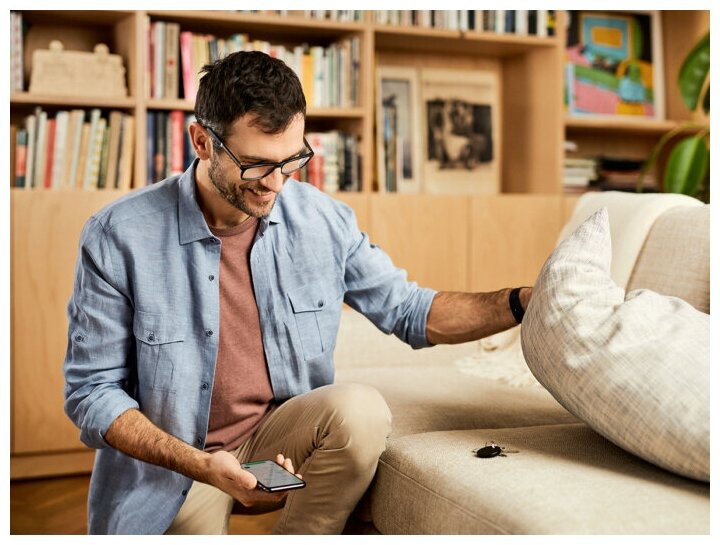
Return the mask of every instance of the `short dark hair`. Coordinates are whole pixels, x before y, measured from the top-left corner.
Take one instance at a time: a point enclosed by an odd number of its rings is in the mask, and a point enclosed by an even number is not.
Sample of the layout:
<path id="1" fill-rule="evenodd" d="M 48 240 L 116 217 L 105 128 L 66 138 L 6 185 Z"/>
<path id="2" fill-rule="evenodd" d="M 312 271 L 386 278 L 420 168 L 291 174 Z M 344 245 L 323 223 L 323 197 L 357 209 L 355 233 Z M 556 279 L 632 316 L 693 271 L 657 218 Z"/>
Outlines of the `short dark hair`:
<path id="1" fill-rule="evenodd" d="M 223 139 L 228 136 L 230 125 L 240 117 L 250 113 L 256 115 L 254 122 L 267 134 L 277 134 L 284 131 L 290 124 L 297 114 L 306 115 L 306 102 L 300 81 L 295 72 L 282 61 L 259 51 L 236 52 L 203 67 L 195 104 L 195 115 L 197 122 L 212 129 Z"/>

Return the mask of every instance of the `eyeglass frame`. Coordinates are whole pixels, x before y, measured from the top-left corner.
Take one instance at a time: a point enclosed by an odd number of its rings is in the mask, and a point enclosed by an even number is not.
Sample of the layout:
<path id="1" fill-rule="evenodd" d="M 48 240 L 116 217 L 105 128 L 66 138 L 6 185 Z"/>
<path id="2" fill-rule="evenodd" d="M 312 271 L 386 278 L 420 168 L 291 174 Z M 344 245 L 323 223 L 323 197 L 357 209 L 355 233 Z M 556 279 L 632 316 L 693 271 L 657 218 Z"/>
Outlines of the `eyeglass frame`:
<path id="1" fill-rule="evenodd" d="M 263 162 L 250 165 L 243 165 L 237 158 L 220 137 L 216 134 L 214 130 L 209 127 L 202 125 L 210 134 L 213 139 L 217 141 L 220 146 L 241 171 L 241 179 L 245 181 L 256 181 L 265 178 L 271 174 L 275 169 L 280 168 L 281 172 L 284 165 L 290 162 L 306 158 L 309 158 L 302 166 L 290 173 L 291 174 L 305 168 L 310 161 L 314 157 L 314 152 L 303 135 L 303 143 L 309 152 L 295 156 L 279 162 Z M 263 176 L 255 178 L 245 178 L 244 174 L 246 170 L 261 167 L 274 167 Z M 287 177 L 289 174 L 282 173 Z"/>

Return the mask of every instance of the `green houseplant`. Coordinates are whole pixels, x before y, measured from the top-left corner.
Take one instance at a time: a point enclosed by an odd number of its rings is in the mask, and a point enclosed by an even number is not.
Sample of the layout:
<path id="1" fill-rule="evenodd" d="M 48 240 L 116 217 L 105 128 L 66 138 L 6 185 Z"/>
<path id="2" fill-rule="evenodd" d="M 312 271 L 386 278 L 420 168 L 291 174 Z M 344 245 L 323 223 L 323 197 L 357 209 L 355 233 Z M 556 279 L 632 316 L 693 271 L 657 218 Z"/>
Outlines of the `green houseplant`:
<path id="1" fill-rule="evenodd" d="M 682 133 L 691 132 L 692 134 L 683 138 L 674 144 L 669 154 L 663 178 L 663 188 L 664 192 L 681 193 L 697 197 L 709 203 L 710 193 L 710 177 L 709 126 L 685 121 L 664 135 L 655 147 L 642 169 L 638 185 L 638 192 L 642 187 L 643 177 L 656 163 L 661 152 L 671 140 Z M 695 46 L 685 59 L 678 75 L 678 85 L 684 103 L 692 113 L 702 108 L 707 115 L 710 111 L 710 87 L 709 80 L 710 58 L 710 35 L 708 32 Z"/>

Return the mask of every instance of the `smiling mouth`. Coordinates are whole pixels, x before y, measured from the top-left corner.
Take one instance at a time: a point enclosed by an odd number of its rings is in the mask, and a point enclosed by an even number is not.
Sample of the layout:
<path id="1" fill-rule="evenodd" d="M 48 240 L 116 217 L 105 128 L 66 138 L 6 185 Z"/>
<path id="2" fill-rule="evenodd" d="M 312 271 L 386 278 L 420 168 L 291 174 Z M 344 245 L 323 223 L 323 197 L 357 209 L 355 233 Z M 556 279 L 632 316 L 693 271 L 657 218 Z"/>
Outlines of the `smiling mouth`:
<path id="1" fill-rule="evenodd" d="M 256 195 L 261 196 L 265 196 L 271 193 L 271 191 L 261 191 L 256 189 L 250 188 L 246 188 L 245 190 L 249 191 Z"/>

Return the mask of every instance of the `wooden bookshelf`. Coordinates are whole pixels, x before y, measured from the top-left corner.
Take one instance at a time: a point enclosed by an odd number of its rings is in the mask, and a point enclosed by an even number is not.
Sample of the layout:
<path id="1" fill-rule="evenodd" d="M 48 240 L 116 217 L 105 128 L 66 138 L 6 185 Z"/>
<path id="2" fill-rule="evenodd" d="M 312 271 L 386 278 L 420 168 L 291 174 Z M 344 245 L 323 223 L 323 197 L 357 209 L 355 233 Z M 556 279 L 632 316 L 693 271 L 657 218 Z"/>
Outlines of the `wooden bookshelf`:
<path id="1" fill-rule="evenodd" d="M 546 38 L 391 26 L 372 22 L 369 11 L 361 22 L 335 22 L 290 15 L 284 17 L 208 11 L 153 10 L 53 11 L 23 11 L 31 30 L 25 52 L 26 66 L 33 50 L 56 36 L 76 48 L 92 49 L 97 40 L 108 44 L 112 52 L 121 54 L 127 73 L 128 97 L 122 99 L 57 97 L 15 92 L 10 97 L 11 120 L 15 124 L 39 105 L 51 112 L 72 107 L 118 109 L 136 116 L 134 186 L 146 185 L 146 123 L 148 111 L 193 111 L 193 104 L 186 100 L 161 100 L 145 97 L 146 16 L 155 21 L 180 22 L 181 29 L 224 36 L 240 32 L 279 43 L 327 45 L 342 38 L 359 37 L 361 50 L 360 105 L 350 108 L 308 108 L 307 130 L 339 129 L 359 135 L 362 164 L 362 192 L 334 194 L 354 209 L 360 227 L 420 284 L 443 290 L 489 290 L 532 282 L 578 197 L 562 193 L 563 139 L 578 140 L 582 152 L 645 155 L 665 132 L 690 119 L 678 97 L 673 82 L 686 48 L 710 27 L 708 12 L 674 11 L 662 15 L 668 121 L 615 121 L 566 118 L 563 102 L 564 18 L 557 17 L 558 36 Z M 70 295 L 80 229 L 92 213 L 125 193 L 120 191 L 11 189 L 11 478 L 89 471 L 92 454 L 79 443 L 78 432 L 62 412 L 62 363 L 66 340 L 65 306 Z M 493 70 L 500 79 L 501 166 L 501 195 L 411 195 L 381 194 L 375 191 L 375 67 L 380 65 Z M 668 45 L 674 39 L 682 48 Z"/>

